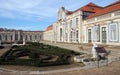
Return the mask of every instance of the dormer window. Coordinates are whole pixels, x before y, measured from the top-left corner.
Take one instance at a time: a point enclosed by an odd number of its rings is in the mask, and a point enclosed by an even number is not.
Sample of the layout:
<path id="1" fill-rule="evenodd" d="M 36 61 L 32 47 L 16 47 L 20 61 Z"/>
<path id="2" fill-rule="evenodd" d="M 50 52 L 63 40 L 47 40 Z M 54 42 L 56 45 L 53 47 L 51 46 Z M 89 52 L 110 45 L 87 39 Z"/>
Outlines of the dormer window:
<path id="1" fill-rule="evenodd" d="M 84 19 L 94 13 L 92 12 L 83 11 L 83 19 Z"/>

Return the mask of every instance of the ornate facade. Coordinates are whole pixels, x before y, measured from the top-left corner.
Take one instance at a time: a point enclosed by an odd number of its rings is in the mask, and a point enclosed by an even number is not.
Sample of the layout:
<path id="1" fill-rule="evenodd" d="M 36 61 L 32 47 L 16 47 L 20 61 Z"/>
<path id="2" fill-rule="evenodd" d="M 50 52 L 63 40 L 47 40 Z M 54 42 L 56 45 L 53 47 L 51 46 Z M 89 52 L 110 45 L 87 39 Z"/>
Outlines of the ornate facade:
<path id="1" fill-rule="evenodd" d="M 52 41 L 57 42 L 77 43 L 92 43 L 105 44 L 120 45 L 120 1 L 118 1 L 116 2 L 111 4 L 105 7 L 101 7 L 93 3 L 90 3 L 74 11 L 69 11 L 67 10 L 63 7 L 60 8 L 58 14 L 58 18 L 56 22 L 52 24 L 53 28 L 51 31 L 52 35 L 50 36 L 53 38 Z M 47 31 L 46 31 L 44 32 L 49 32 Z M 50 41 L 49 38 L 48 40 Z M 48 35 L 47 33 L 46 35 Z"/>

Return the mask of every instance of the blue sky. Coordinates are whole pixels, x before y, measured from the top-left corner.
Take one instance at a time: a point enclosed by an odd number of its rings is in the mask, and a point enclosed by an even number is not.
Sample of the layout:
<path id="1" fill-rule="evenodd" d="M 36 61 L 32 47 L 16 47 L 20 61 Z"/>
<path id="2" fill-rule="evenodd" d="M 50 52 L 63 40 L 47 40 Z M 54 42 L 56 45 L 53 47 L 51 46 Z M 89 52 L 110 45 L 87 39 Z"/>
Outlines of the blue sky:
<path id="1" fill-rule="evenodd" d="M 89 3 L 90 2 L 92 2 L 100 6 L 105 6 L 118 0 L 0 0 L 0 28 L 18 29 L 27 30 L 45 30 L 47 27 L 48 26 L 55 22 L 57 20 L 58 12 L 59 8 L 63 6 L 68 10 L 73 11 Z"/>

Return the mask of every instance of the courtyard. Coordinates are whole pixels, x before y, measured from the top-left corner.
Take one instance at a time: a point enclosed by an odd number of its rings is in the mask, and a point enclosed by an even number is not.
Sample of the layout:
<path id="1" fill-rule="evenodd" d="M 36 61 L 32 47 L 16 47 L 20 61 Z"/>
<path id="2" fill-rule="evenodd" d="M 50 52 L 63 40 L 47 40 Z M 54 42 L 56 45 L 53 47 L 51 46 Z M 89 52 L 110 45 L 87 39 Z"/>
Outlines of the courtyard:
<path id="1" fill-rule="evenodd" d="M 20 71 L 22 74 L 23 75 L 25 74 L 26 75 L 28 74 L 29 75 L 30 73 L 33 74 L 33 75 L 38 74 L 43 75 L 41 74 L 52 75 L 65 75 L 67 74 L 72 75 L 76 75 L 80 74 L 85 75 L 92 74 L 92 71 L 94 75 L 101 75 L 99 74 L 105 75 L 109 75 L 107 74 L 111 75 L 115 75 L 119 73 L 120 67 L 119 69 L 120 65 L 119 62 L 120 62 L 118 58 L 117 60 L 113 60 L 115 61 L 111 63 L 107 66 L 105 64 L 102 68 L 102 66 L 99 68 L 96 67 L 98 66 L 92 65 L 90 66 L 89 64 L 86 68 L 84 64 L 80 63 L 76 63 L 69 65 L 53 66 L 45 67 L 41 67 L 27 66 L 11 65 L 1 65 L 1 69 L 0 72 L 1 72 L 0 74 L 9 74 L 14 75 L 12 74 L 19 75 Z M 120 53 L 120 51 L 117 50 L 117 52 L 116 51 L 117 48 L 115 48 L 111 51 L 110 58 L 120 57 L 118 56 L 120 55 L 116 53 L 119 53 Z M 58 44 L 60 45 L 58 46 L 65 45 L 61 43 L 57 43 L 54 45 L 54 43 L 46 42 L 43 43 L 51 44 L 51 45 L 55 46 Z M 4 49 L 7 50 L 5 51 L 2 49 L 0 55 L 1 53 L 1 55 L 8 50 Z M 13 71 L 17 71 L 19 73 L 12 73 Z M 71 44 L 67 44 L 70 45 L 65 47 L 68 47 L 68 49 Z M 74 47 L 74 46 L 78 45 L 76 44 L 77 45 L 73 45 L 73 49 Z M 91 46 L 90 44 L 89 49 Z M 89 50 L 88 53 L 90 53 Z M 29 73 L 27 73 L 28 71 Z M 64 49 L 64 46 L 63 47 Z M 84 54 L 84 51 L 83 52 Z"/>

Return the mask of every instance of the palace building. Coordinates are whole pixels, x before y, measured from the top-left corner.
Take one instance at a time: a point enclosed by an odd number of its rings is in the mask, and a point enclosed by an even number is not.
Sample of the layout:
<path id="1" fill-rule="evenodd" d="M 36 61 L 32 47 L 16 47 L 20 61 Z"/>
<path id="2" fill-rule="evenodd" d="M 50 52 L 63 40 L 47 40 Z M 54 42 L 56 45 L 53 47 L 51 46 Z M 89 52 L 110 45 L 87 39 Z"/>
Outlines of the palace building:
<path id="1" fill-rule="evenodd" d="M 3 42 L 17 42 L 25 40 L 27 42 L 40 42 L 43 38 L 43 31 L 30 31 L 16 30 L 6 30 L 2 29 L 1 31 L 0 29 L 0 41 Z"/>
<path id="2" fill-rule="evenodd" d="M 53 30 L 53 26 L 51 25 L 49 26 L 48 27 L 45 31 L 43 35 L 45 41 L 52 41 L 50 42 L 54 41 L 54 37 Z"/>
<path id="3" fill-rule="evenodd" d="M 51 25 L 50 25 L 44 33 L 44 35 L 43 39 L 49 41 L 57 42 L 74 43 L 94 43 L 101 44 L 116 45 L 120 45 L 120 1 L 118 1 L 104 7 L 99 6 L 93 3 L 90 3 L 74 11 L 69 11 L 67 10 L 63 7 L 60 8 L 58 12 L 58 19 Z"/>

